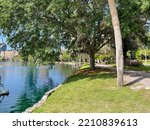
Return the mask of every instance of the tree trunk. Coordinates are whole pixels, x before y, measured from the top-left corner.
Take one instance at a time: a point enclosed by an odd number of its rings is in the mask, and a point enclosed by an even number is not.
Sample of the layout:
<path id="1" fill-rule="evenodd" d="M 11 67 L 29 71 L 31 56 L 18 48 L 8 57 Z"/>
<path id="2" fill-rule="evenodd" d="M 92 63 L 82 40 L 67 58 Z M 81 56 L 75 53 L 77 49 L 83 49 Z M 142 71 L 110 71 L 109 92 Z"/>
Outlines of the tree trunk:
<path id="1" fill-rule="evenodd" d="M 110 11 L 112 19 L 112 22 L 114 30 L 115 39 L 116 53 L 116 57 L 117 73 L 117 85 L 118 87 L 122 87 L 123 85 L 123 68 L 124 70 L 123 63 L 123 51 L 122 38 L 121 33 L 119 20 L 117 11 L 116 7 L 115 2 L 114 0 L 108 0 Z"/>
<path id="2" fill-rule="evenodd" d="M 91 50 L 89 51 L 90 63 L 90 69 L 93 70 L 95 69 L 95 53 Z"/>

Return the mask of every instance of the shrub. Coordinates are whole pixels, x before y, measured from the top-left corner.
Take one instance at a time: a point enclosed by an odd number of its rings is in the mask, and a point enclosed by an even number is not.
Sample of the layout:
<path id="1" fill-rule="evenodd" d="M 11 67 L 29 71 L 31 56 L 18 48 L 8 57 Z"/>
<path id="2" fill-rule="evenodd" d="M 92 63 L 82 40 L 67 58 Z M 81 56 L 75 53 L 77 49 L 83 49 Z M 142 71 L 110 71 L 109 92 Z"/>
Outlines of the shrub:
<path id="1" fill-rule="evenodd" d="M 148 49 L 138 49 L 136 53 L 136 59 L 141 60 L 145 58 L 145 53 L 146 55 L 146 57 L 149 58 L 150 56 L 150 50 Z"/>
<path id="2" fill-rule="evenodd" d="M 141 61 L 135 60 L 127 60 L 126 63 L 127 66 L 142 66 L 143 65 Z"/>

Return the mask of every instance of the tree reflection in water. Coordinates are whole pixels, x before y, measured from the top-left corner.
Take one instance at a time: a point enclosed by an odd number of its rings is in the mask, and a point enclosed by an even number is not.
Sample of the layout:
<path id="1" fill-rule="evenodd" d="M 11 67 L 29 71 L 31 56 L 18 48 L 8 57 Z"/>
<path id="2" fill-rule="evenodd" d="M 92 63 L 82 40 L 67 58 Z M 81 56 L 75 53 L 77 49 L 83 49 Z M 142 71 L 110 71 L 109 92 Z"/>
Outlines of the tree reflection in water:
<path id="1" fill-rule="evenodd" d="M 0 74 L 2 77 L 3 84 L 9 89 L 10 93 L 11 94 L 7 97 L 0 97 L 0 102 L 1 100 L 0 107 L 0 112 L 9 112 L 13 113 L 18 112 L 22 112 L 29 107 L 33 106 L 36 103 L 41 99 L 46 92 L 52 89 L 63 82 L 63 81 L 76 69 L 71 67 L 73 66 L 67 65 L 61 65 L 59 64 L 52 68 L 50 68 L 47 66 L 42 66 L 38 67 L 32 66 L 34 67 L 28 66 L 24 66 L 12 63 L 6 63 L 0 65 L 4 66 L 0 69 Z"/>
<path id="2" fill-rule="evenodd" d="M 0 102 L 1 104 L 4 99 L 4 96 L 0 96 Z"/>
<path id="3" fill-rule="evenodd" d="M 24 90 L 21 95 L 17 102 L 17 104 L 15 104 L 15 106 L 10 107 L 13 109 L 9 112 L 13 113 L 15 112 L 19 112 L 23 111 L 29 107 L 30 107 L 35 103 L 39 101 L 45 93 L 46 92 L 51 89 L 52 86 L 54 86 L 53 83 L 52 79 L 49 78 L 47 83 L 45 83 L 40 85 L 39 86 L 37 81 L 39 77 L 40 76 L 41 76 L 40 70 L 38 68 L 34 67 L 30 67 L 27 72 L 25 83 Z M 42 69 L 44 70 L 43 75 L 47 76 L 48 74 L 48 69 Z M 43 78 L 45 78 L 44 76 Z"/>

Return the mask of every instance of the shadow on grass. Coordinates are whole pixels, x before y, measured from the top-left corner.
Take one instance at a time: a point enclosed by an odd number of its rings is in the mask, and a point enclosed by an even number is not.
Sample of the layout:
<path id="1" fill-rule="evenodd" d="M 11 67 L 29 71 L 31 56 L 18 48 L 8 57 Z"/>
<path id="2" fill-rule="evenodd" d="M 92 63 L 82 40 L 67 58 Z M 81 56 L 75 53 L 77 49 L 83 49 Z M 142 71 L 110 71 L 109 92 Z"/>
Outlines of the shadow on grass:
<path id="1" fill-rule="evenodd" d="M 130 66 L 126 66 L 125 69 L 130 70 L 137 71 L 150 72 L 150 66 L 146 66 L 142 65 L 143 66 L 136 66 L 138 67 Z"/>
<path id="2" fill-rule="evenodd" d="M 114 79 L 118 76 L 116 76 L 116 71 L 109 69 L 105 68 L 101 68 L 99 67 L 94 70 L 86 69 L 79 70 L 75 72 L 73 76 L 69 77 L 67 81 L 63 84 L 71 83 L 69 82 L 75 82 L 79 80 L 88 79 L 89 81 L 97 79 L 100 79 L 104 80 L 109 79 Z M 137 83 L 146 78 L 150 78 L 150 73 L 143 72 L 139 74 L 138 72 L 124 72 L 128 75 L 132 77 L 133 77 L 137 78 L 132 81 L 130 81 L 124 85 L 124 87 L 129 86 L 131 86 L 135 84 L 136 83 Z"/>
<path id="3" fill-rule="evenodd" d="M 68 80 L 63 84 L 66 84 L 72 82 L 73 82 L 84 79 L 88 79 L 90 82 L 90 80 L 101 79 L 109 79 L 116 78 L 116 74 L 112 71 L 105 69 L 96 68 L 95 70 L 86 69 L 77 71 L 78 72 L 74 72 L 76 73 L 74 74 L 68 78 Z"/>

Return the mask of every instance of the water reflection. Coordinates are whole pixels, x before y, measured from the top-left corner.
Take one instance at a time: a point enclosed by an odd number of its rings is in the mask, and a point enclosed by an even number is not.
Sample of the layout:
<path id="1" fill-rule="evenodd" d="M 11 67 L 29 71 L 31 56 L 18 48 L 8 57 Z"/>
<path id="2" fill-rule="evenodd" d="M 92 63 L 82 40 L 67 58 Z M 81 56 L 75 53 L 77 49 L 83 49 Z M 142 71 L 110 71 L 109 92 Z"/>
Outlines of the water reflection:
<path id="1" fill-rule="evenodd" d="M 74 70 L 75 69 L 68 65 L 57 65 L 52 69 L 51 69 L 46 66 L 36 67 L 31 67 L 15 65 L 15 67 L 12 63 L 12 66 L 4 66 L 3 69 L 0 69 L 0 75 L 2 75 L 2 82 L 3 82 L 5 86 L 7 86 L 10 91 L 10 95 L 4 99 L 5 98 L 1 98 L 0 108 L 0 112 L 10 112 L 12 113 L 17 112 L 21 112 L 30 107 L 35 103 L 39 101 L 45 93 L 46 92 L 51 89 L 55 87 L 59 84 L 61 83 L 66 79 L 64 78 L 68 77 Z"/>
<path id="2" fill-rule="evenodd" d="M 1 104 L 4 99 L 4 96 L 0 96 L 0 102 Z"/>
<path id="3" fill-rule="evenodd" d="M 44 69 L 44 71 L 40 71 L 43 70 L 35 67 L 31 67 L 29 68 L 28 68 L 26 77 L 24 89 L 21 95 L 17 101 L 17 105 L 16 103 L 15 105 L 11 107 L 13 109 L 9 112 L 13 113 L 14 112 L 19 112 L 23 111 L 27 108 L 31 106 L 35 103 L 39 101 L 46 91 L 47 92 L 51 87 L 52 85 L 53 87 L 53 81 L 48 78 L 46 79 L 48 79 L 46 83 L 41 85 L 39 85 L 37 80 L 39 79 L 37 78 L 41 79 L 43 78 L 45 79 L 48 73 L 48 69 Z M 41 74 L 40 72 L 42 72 L 42 76 Z M 41 77 L 38 77 L 39 75 Z"/>

